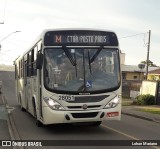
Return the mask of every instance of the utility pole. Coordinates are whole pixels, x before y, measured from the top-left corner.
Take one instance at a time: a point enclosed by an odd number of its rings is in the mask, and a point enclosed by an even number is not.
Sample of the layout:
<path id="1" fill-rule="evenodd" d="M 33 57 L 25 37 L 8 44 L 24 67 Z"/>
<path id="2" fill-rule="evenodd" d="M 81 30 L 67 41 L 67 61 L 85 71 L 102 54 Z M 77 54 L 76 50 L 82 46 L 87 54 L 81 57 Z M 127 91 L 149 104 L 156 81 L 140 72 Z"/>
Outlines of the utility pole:
<path id="1" fill-rule="evenodd" d="M 148 65 L 149 59 L 150 45 L 150 40 L 151 34 L 151 30 L 149 30 L 148 44 L 147 49 L 147 54 L 146 67 L 146 81 L 148 77 Z"/>

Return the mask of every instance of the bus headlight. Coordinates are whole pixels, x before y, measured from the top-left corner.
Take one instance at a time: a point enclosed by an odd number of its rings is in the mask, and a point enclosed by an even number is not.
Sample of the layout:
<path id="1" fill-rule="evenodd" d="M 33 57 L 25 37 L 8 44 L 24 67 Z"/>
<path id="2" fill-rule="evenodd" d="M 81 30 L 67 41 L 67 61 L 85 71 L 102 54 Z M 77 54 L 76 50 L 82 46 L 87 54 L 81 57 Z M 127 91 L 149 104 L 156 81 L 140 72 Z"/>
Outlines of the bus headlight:
<path id="1" fill-rule="evenodd" d="M 120 96 L 117 96 L 114 98 L 108 103 L 107 104 L 104 108 L 106 109 L 113 108 L 117 106 L 120 100 Z"/>
<path id="2" fill-rule="evenodd" d="M 65 110 L 63 106 L 56 101 L 51 98 L 44 98 L 44 100 L 51 109 L 56 110 Z"/>

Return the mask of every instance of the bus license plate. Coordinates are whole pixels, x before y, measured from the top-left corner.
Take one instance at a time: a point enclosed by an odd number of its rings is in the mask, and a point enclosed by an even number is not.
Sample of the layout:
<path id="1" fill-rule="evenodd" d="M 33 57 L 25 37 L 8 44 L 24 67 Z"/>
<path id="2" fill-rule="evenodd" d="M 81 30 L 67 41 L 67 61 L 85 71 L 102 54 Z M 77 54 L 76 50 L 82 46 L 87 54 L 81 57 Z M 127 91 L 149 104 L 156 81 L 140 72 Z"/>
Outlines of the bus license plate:
<path id="1" fill-rule="evenodd" d="M 75 101 L 75 100 L 74 96 L 70 96 L 67 95 L 63 96 L 59 96 L 59 100 L 70 101 Z"/>

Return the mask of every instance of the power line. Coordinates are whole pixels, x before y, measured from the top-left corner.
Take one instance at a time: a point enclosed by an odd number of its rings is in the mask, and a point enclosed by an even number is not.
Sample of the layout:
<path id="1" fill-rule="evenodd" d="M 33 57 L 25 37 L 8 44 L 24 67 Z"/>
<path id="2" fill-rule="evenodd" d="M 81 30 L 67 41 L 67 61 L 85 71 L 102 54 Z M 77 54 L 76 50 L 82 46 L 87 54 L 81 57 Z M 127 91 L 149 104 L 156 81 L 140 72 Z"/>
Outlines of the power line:
<path id="1" fill-rule="evenodd" d="M 131 35 L 118 38 L 119 39 L 129 38 L 141 35 L 143 35 L 143 39 L 144 45 L 142 46 L 146 47 L 147 45 L 146 41 L 145 43 L 146 34 L 148 34 L 148 32 L 146 33 L 142 33 Z"/>
<path id="2" fill-rule="evenodd" d="M 117 38 L 120 39 L 127 38 L 136 36 L 143 35 L 145 36 L 145 33 L 138 33 L 140 34 L 136 34 L 123 37 Z"/>
<path id="3" fill-rule="evenodd" d="M 25 49 L 26 48 L 22 46 L 15 43 L 8 40 L 5 40 L 5 41 L 10 43 L 15 46 L 18 47 Z"/>

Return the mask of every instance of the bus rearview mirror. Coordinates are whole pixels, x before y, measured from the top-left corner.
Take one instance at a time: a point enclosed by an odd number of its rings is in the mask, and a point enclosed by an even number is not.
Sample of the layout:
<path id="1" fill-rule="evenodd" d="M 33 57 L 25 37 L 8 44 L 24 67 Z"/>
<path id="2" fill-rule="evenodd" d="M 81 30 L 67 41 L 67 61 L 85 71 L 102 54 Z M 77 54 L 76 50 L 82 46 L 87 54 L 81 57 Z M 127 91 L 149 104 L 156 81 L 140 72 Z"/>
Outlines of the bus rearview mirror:
<path id="1" fill-rule="evenodd" d="M 37 55 L 36 66 L 37 69 L 42 69 L 43 59 L 43 54 L 42 53 L 38 53 Z"/>

